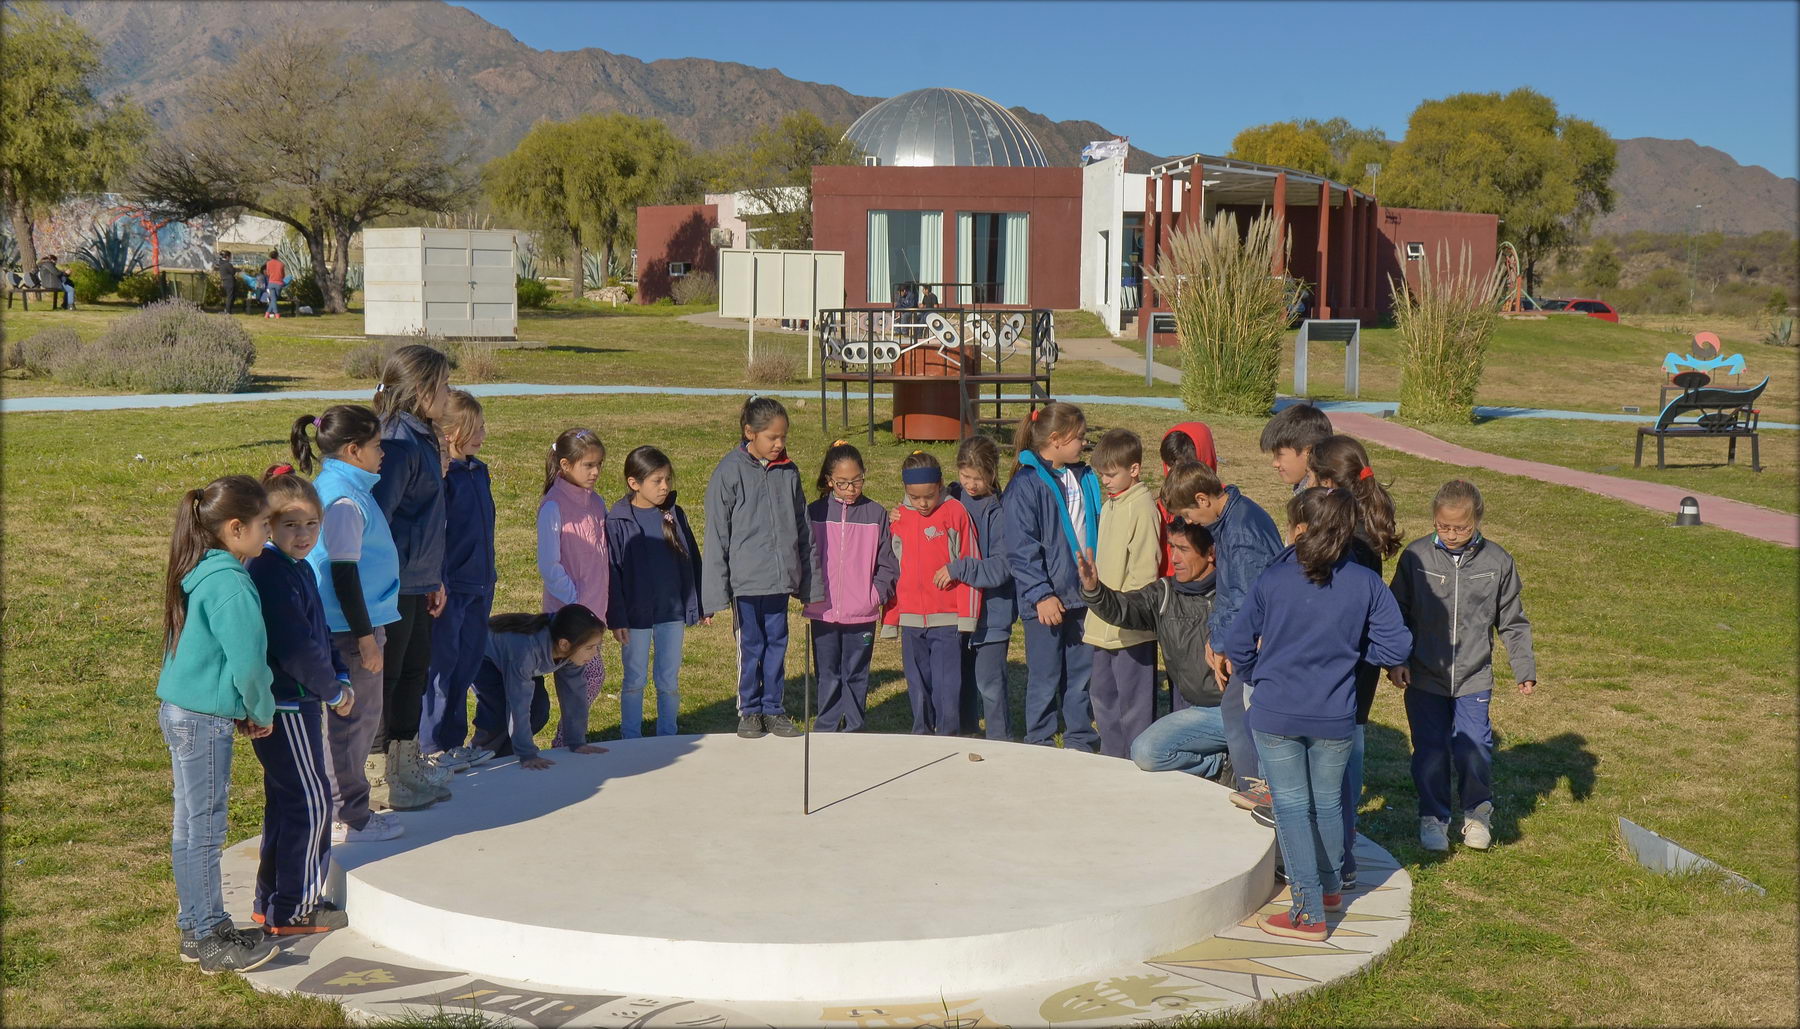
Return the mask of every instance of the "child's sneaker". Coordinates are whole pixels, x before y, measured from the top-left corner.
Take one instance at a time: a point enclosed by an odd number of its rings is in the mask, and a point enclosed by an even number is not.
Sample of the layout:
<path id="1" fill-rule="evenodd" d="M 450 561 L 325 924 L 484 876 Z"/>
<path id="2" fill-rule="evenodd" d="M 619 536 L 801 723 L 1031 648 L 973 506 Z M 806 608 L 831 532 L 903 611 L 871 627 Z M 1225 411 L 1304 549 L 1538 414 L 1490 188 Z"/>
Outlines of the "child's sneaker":
<path id="1" fill-rule="evenodd" d="M 1324 909 L 1328 912 L 1334 913 L 1343 911 L 1345 907 L 1342 891 L 1335 893 L 1327 893 L 1323 894 Z"/>
<path id="2" fill-rule="evenodd" d="M 179 956 L 181 961 L 187 963 L 195 963 L 199 961 L 199 943 L 208 933 L 195 934 L 192 930 L 183 930 L 180 937 Z M 237 930 L 254 941 L 260 942 L 266 933 L 260 928 Z M 235 927 L 231 919 L 225 918 L 214 929 L 222 927 Z M 253 915 L 253 919 L 258 922 L 262 921 L 260 914 Z"/>
<path id="3" fill-rule="evenodd" d="M 736 734 L 742 738 L 760 738 L 768 734 L 764 727 L 762 715 L 752 714 L 740 716 Z"/>
<path id="4" fill-rule="evenodd" d="M 274 957 L 281 949 L 274 940 L 263 937 L 258 930 L 256 937 L 237 929 L 228 922 L 221 922 L 213 932 L 197 940 L 197 958 L 203 973 L 209 975 L 224 971 L 244 972 L 260 967 Z"/>
<path id="5" fill-rule="evenodd" d="M 1253 811 L 1257 806 L 1268 806 L 1272 804 L 1272 798 L 1265 779 L 1248 779 L 1250 785 L 1243 790 L 1235 792 L 1229 797 L 1232 803 L 1242 809 Z"/>
<path id="6" fill-rule="evenodd" d="M 1425 850 L 1435 852 L 1447 852 L 1449 848 L 1448 837 L 1448 824 L 1446 820 L 1425 816 L 1420 818 L 1420 843 Z"/>
<path id="7" fill-rule="evenodd" d="M 764 729 L 780 737 L 785 737 L 789 738 L 802 736 L 804 732 L 786 714 L 778 714 L 772 715 L 766 714 L 761 717 Z"/>
<path id="8" fill-rule="evenodd" d="M 355 829 L 342 822 L 333 822 L 331 837 L 334 844 L 387 841 L 396 838 L 403 834 L 403 828 L 397 817 L 386 813 L 372 812 L 363 828 Z"/>
<path id="9" fill-rule="evenodd" d="M 275 936 L 317 934 L 347 927 L 349 923 L 346 912 L 327 902 L 320 902 L 312 911 L 291 921 L 286 925 L 270 927 L 269 934 Z"/>
<path id="10" fill-rule="evenodd" d="M 1483 802 L 1474 809 L 1464 812 L 1462 832 L 1464 844 L 1474 849 L 1481 850 L 1489 849 L 1492 841 L 1491 826 L 1492 802 Z"/>
<path id="11" fill-rule="evenodd" d="M 1256 823 L 1272 829 L 1276 828 L 1276 819 L 1271 805 L 1263 804 L 1252 809 L 1251 816 Z"/>
<path id="12" fill-rule="evenodd" d="M 1302 916 L 1296 916 L 1290 911 L 1285 911 L 1275 915 L 1262 917 L 1259 921 L 1260 928 L 1265 932 L 1273 935 L 1317 942 L 1323 942 L 1327 940 L 1329 933 L 1328 927 L 1322 922 L 1314 922 Z"/>

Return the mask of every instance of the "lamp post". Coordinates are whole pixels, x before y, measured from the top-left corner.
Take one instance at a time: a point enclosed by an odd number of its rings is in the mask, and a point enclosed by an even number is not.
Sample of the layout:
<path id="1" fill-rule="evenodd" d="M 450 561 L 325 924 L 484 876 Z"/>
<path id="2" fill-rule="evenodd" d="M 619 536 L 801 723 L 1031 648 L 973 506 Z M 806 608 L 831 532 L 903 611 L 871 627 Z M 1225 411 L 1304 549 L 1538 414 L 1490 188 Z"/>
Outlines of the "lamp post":
<path id="1" fill-rule="evenodd" d="M 1371 178 L 1371 192 L 1372 198 L 1378 203 L 1379 199 L 1378 190 L 1378 174 L 1382 166 L 1380 163 L 1372 163 L 1365 163 L 1365 171 Z"/>
<path id="2" fill-rule="evenodd" d="M 1697 222 L 1703 204 L 1696 203 L 1690 215 L 1690 223 L 1688 237 L 1688 257 L 1690 285 L 1689 296 L 1689 307 L 1691 312 L 1695 298 L 1697 275 L 1696 247 L 1695 234 Z"/>

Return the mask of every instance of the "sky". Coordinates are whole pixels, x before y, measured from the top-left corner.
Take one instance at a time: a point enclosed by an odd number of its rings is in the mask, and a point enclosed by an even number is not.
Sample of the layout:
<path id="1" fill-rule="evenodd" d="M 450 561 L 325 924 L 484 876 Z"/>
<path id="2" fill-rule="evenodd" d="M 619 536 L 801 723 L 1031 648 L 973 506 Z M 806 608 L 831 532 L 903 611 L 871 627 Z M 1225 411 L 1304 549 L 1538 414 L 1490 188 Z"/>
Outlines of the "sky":
<path id="1" fill-rule="evenodd" d="M 1562 113 L 1595 121 L 1616 138 L 1648 136 L 1696 141 L 1787 177 L 1800 171 L 1796 58 L 1800 4 L 1789 2 L 1397 2 L 933 2 L 543 2 L 539 0 L 474 0 L 459 3 L 533 47 L 552 51 L 594 47 L 646 60 L 696 56 L 777 69 L 792 78 L 837 85 L 857 94 L 882 98 L 929 85 L 962 88 L 1060 120 L 1091 119 L 1159 156 L 1225 152 L 1238 129 L 1270 121 L 1341 116 L 1400 140 L 1411 112 L 1422 99 L 1529 86 L 1553 98 Z"/>

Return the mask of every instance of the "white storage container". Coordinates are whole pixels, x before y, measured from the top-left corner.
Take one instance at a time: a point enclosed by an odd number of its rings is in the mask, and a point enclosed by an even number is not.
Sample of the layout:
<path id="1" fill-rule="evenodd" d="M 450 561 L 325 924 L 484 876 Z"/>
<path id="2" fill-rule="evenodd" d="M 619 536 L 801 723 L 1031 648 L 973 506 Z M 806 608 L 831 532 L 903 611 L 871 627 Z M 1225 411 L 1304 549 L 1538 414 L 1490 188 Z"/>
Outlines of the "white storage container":
<path id="1" fill-rule="evenodd" d="M 517 339 L 517 298 L 515 282 L 516 233 L 511 230 L 472 230 L 425 228 L 367 228 L 363 229 L 365 335 L 410 335 L 422 333 L 450 338 Z"/>

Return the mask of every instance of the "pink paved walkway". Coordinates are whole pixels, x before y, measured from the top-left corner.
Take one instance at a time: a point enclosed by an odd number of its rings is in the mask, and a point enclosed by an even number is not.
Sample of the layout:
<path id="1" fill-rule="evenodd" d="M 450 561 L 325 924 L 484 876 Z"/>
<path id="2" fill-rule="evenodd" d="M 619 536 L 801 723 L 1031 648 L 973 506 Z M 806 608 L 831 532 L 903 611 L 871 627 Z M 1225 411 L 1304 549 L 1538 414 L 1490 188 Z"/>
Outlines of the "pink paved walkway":
<path id="1" fill-rule="evenodd" d="M 1482 468 L 1558 484 L 1633 503 L 1668 515 L 1672 522 L 1681 499 L 1689 495 L 1699 500 L 1702 522 L 1755 538 L 1792 547 L 1800 546 L 1800 517 L 1734 500 L 1660 484 L 1591 473 L 1548 464 L 1485 453 L 1443 441 L 1424 432 L 1371 415 L 1333 410 L 1330 415 L 1334 429 L 1395 450 L 1446 463 Z"/>

